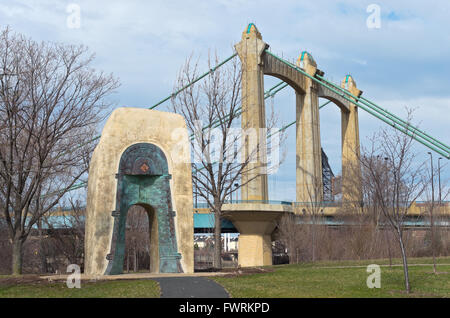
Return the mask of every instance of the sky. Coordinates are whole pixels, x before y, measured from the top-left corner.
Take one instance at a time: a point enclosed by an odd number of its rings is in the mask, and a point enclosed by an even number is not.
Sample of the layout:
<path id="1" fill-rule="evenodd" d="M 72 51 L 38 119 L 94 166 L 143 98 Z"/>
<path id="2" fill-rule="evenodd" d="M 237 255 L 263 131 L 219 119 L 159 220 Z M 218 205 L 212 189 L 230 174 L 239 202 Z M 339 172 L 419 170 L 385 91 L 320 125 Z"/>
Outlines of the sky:
<path id="1" fill-rule="evenodd" d="M 192 54 L 205 62 L 209 51 L 217 51 L 220 57 L 225 58 L 233 54 L 233 45 L 240 41 L 241 35 L 250 22 L 254 23 L 275 54 L 293 60 L 304 50 L 310 52 L 327 78 L 337 83 L 350 73 L 364 96 L 401 117 L 406 117 L 405 106 L 414 109 L 413 120 L 420 128 L 446 144 L 450 144 L 450 3 L 446 0 L 410 1 L 403 0 L 389 1 L 358 0 L 338 1 L 323 0 L 319 1 L 245 1 L 241 0 L 193 1 L 126 1 L 112 0 L 106 1 L 2 0 L 0 4 L 0 25 L 2 29 L 7 26 L 36 40 L 83 44 L 96 54 L 94 64 L 97 69 L 112 73 L 120 79 L 122 85 L 112 97 L 116 107 L 149 107 L 170 94 L 173 89 L 177 75 L 184 62 Z M 293 126 L 288 132 L 286 159 L 276 174 L 269 177 L 269 194 L 271 200 L 295 200 L 295 132 Z M 322 147 L 328 155 L 334 174 L 340 174 L 341 166 L 340 112 L 337 106 L 329 104 L 320 111 Z M 274 98 L 273 103 L 280 116 L 280 127 L 295 118 L 295 94 L 291 88 L 286 88 Z M 359 113 L 361 145 L 368 145 L 369 138 L 385 124 L 360 109 Z M 414 149 L 421 161 L 429 160 L 428 149 L 416 142 Z M 443 184 L 450 180 L 449 160 L 443 159 L 441 177 Z M 373 4 L 379 8 L 379 27 L 373 27 Z M 265 76 L 265 90 L 278 83 L 277 79 Z M 74 24 L 73 15 L 79 9 L 79 24 Z M 433 153 L 435 168 L 439 154 Z M 159 110 L 168 110 L 164 104 Z"/>

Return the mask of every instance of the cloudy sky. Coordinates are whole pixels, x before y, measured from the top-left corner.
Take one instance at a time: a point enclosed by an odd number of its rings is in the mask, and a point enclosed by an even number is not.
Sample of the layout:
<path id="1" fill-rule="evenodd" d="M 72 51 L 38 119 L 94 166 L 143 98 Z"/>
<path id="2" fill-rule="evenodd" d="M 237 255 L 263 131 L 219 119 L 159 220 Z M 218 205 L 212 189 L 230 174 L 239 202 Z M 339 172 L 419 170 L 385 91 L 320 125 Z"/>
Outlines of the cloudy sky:
<path id="1" fill-rule="evenodd" d="M 232 54 L 232 46 L 239 41 L 242 33 L 250 21 L 255 23 L 273 52 L 295 60 L 301 51 L 306 50 L 310 52 L 327 78 L 339 82 L 350 72 L 366 97 L 401 117 L 405 117 L 405 106 L 415 109 L 414 120 L 421 128 L 443 142 L 450 144 L 450 2 L 446 0 L 410 1 L 403 0 L 391 1 L 354 0 L 344 1 L 245 1 L 241 0 L 195 1 L 151 1 L 114 0 L 104 1 L 2 0 L 0 4 L 0 27 L 8 25 L 14 30 L 38 40 L 86 44 L 96 55 L 95 67 L 119 76 L 122 85 L 114 97 L 117 106 L 148 107 L 171 93 L 177 73 L 185 60 L 192 53 L 206 59 L 209 50 L 216 50 L 223 59 Z M 295 200 L 295 134 L 291 127 L 287 143 L 288 149 L 287 159 L 276 175 L 269 177 L 270 198 L 274 200 Z M 329 103 L 320 113 L 322 145 L 329 157 L 335 174 L 340 173 L 340 115 L 337 107 Z M 295 97 L 292 89 L 286 87 L 273 101 L 276 109 L 280 111 L 281 125 L 290 122 L 295 116 Z M 368 137 L 385 124 L 360 109 L 360 132 L 362 145 L 368 142 Z M 380 28 L 369 28 L 366 21 L 372 13 L 366 11 L 371 4 L 378 5 L 381 13 Z M 80 28 L 71 28 L 70 19 L 72 3 L 80 7 Z M 421 160 L 428 160 L 427 149 L 418 143 L 414 149 L 419 153 Z M 265 83 L 266 90 L 279 81 L 267 76 Z M 450 167 L 446 166 L 441 174 L 444 181 L 450 179 Z M 449 160 L 440 160 L 444 165 Z M 435 160 L 440 156 L 433 153 Z"/>

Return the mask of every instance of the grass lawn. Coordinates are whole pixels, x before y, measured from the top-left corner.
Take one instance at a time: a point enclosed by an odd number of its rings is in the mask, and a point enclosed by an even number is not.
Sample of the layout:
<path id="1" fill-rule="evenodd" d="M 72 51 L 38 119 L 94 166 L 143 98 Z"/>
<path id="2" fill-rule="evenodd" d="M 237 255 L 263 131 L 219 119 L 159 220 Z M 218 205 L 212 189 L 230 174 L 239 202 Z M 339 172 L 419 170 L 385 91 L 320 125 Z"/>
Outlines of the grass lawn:
<path id="1" fill-rule="evenodd" d="M 437 265 L 438 275 L 432 274 L 432 266 L 410 266 L 409 270 L 412 293 L 408 295 L 404 293 L 403 267 L 381 267 L 381 289 L 369 289 L 366 284 L 368 274 L 365 267 L 359 268 L 322 268 L 337 266 L 361 266 L 371 264 L 389 264 L 389 260 L 365 260 L 363 261 L 326 262 L 320 262 L 313 264 L 286 265 L 270 266 L 265 268 L 273 270 L 273 272 L 232 277 L 213 277 L 215 281 L 224 286 L 233 297 L 266 297 L 270 298 L 279 297 L 293 298 L 298 297 L 423 297 L 450 297 L 450 265 Z M 430 264 L 432 259 L 422 258 L 408 260 L 410 264 Z M 450 264 L 450 258 L 446 257 L 438 260 L 440 264 Z M 395 259 L 393 264 L 401 264 L 401 260 Z"/>
<path id="2" fill-rule="evenodd" d="M 0 298 L 20 297 L 25 298 L 105 298 L 133 298 L 160 298 L 160 292 L 158 283 L 151 280 L 125 280 L 109 281 L 87 282 L 82 282 L 80 289 L 75 288 L 69 289 L 64 282 L 54 282 L 40 281 L 19 283 L 11 284 L 3 282 L 0 278 Z"/>
<path id="3" fill-rule="evenodd" d="M 381 267 L 381 289 L 369 289 L 366 284 L 367 277 L 366 266 L 370 264 L 384 265 L 389 263 L 387 259 L 379 260 L 317 262 L 313 264 L 285 265 L 263 267 L 268 270 L 264 273 L 248 274 L 256 270 L 248 269 L 242 274 L 231 273 L 230 277 L 210 277 L 223 286 L 234 297 L 265 297 L 269 298 L 280 297 L 292 298 L 299 297 L 444 297 L 450 297 L 450 264 L 450 257 L 438 258 L 438 275 L 432 274 L 432 265 L 420 266 L 410 266 L 410 280 L 413 292 L 408 296 L 404 292 L 403 270 L 401 266 L 387 267 Z M 135 297 L 158 298 L 160 294 L 159 284 L 150 279 L 142 280 L 123 280 L 90 282 L 82 281 L 80 289 L 68 289 L 65 282 L 49 282 L 34 275 L 14 276 L 0 275 L 0 298 L 12 297 L 55 298 L 98 298 L 107 297 L 114 298 L 121 297 L 130 298 Z M 431 258 L 410 258 L 409 264 L 431 264 Z M 401 260 L 395 258 L 392 264 L 401 264 Z"/>

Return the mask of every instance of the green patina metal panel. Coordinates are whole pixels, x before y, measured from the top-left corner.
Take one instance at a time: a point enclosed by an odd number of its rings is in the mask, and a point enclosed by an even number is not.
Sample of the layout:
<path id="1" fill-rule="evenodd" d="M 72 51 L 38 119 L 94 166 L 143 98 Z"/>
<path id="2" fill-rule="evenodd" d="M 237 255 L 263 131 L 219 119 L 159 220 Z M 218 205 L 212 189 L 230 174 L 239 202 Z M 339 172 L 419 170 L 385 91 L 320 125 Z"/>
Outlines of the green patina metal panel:
<path id="1" fill-rule="evenodd" d="M 170 273 L 183 272 L 180 262 L 181 255 L 178 253 L 174 220 L 175 213 L 172 209 L 170 181 L 171 177 L 168 173 L 168 167 L 166 158 L 163 152 L 155 144 L 141 143 L 129 147 L 122 155 L 119 166 L 116 205 L 116 211 L 113 211 L 114 223 L 111 251 L 107 257 L 109 261 L 105 274 L 122 274 L 125 249 L 125 231 L 127 214 L 129 209 L 132 205 L 141 205 L 145 207 L 151 206 L 155 212 L 158 226 L 159 272 L 164 273 Z"/>

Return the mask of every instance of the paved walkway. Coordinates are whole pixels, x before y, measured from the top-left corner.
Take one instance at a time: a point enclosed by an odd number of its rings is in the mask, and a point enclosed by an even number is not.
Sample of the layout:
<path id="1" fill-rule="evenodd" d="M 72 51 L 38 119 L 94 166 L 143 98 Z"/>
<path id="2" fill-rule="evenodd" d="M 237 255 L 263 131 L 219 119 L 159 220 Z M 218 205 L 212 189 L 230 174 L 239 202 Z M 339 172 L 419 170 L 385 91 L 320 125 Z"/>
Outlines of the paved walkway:
<path id="1" fill-rule="evenodd" d="M 226 290 L 220 285 L 206 277 L 226 275 L 228 273 L 220 273 L 216 272 L 212 273 L 208 272 L 202 273 L 190 273 L 192 274 L 178 273 L 155 274 L 147 273 L 135 273 L 116 275 L 104 275 L 94 276 L 81 274 L 81 280 L 96 280 L 115 280 L 138 279 L 151 279 L 159 283 L 162 298 L 228 298 L 230 297 Z M 48 276 L 41 276 L 41 278 L 51 281 L 57 281 L 66 280 L 69 275 L 50 275 Z"/>
<path id="2" fill-rule="evenodd" d="M 164 278 L 160 278 L 152 279 L 159 283 L 161 291 L 161 298 L 229 298 L 227 291 L 222 286 L 215 282 L 204 277 L 166 277 Z"/>
<path id="3" fill-rule="evenodd" d="M 228 273 L 214 272 L 202 272 L 198 273 L 189 273 L 191 274 L 183 273 L 162 273 L 158 274 L 146 273 L 132 273 L 116 275 L 89 275 L 81 274 L 81 280 L 110 280 L 143 279 L 166 278 L 172 278 L 195 277 L 201 277 L 220 276 L 225 275 Z M 51 275 L 41 276 L 42 279 L 47 279 L 53 281 L 66 280 L 69 274 L 65 274 L 61 275 Z"/>

